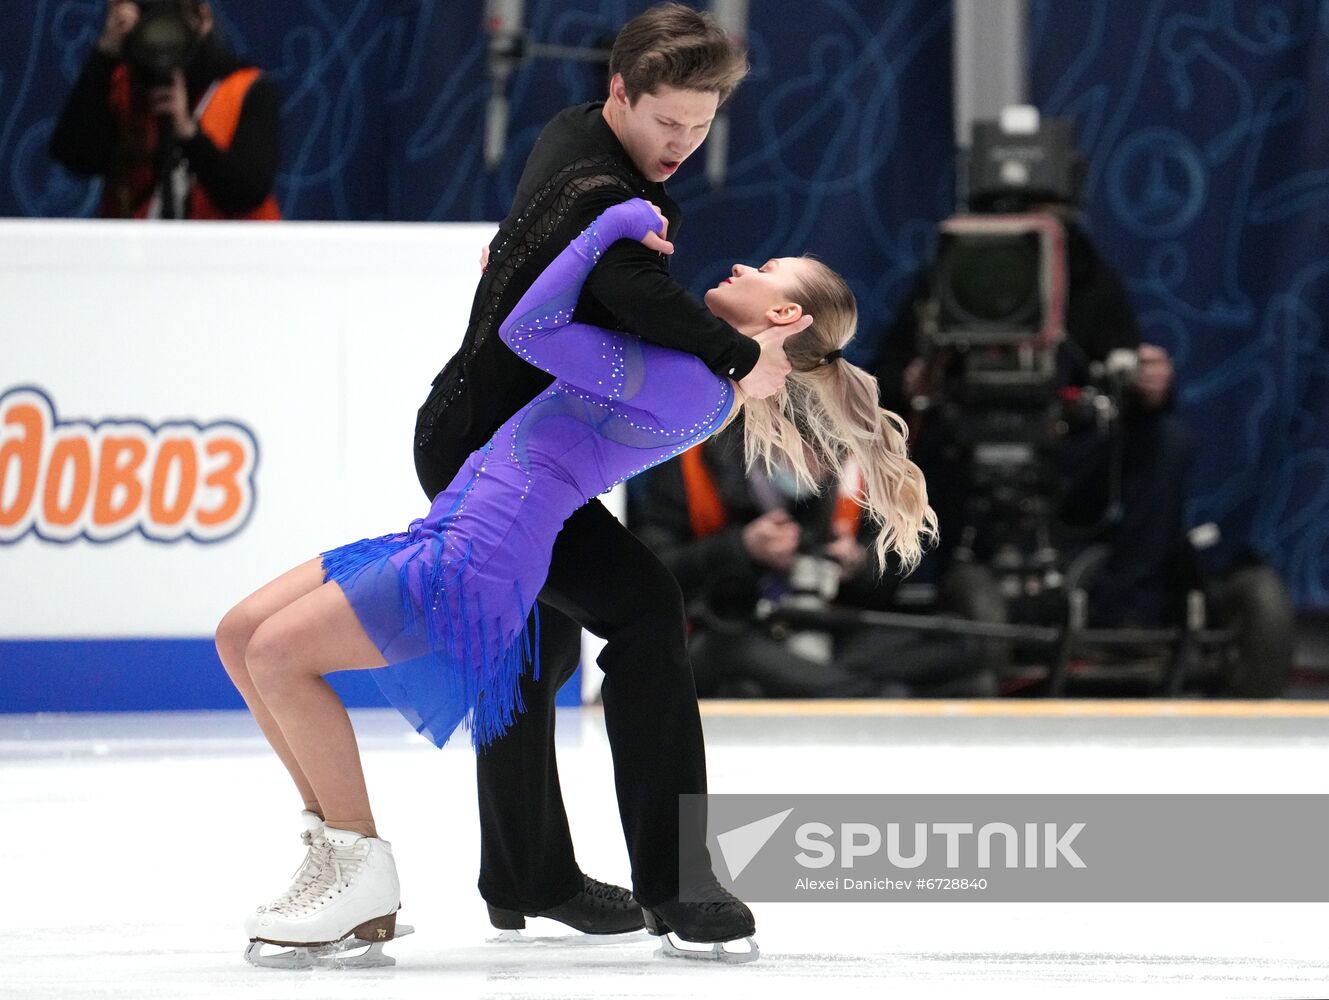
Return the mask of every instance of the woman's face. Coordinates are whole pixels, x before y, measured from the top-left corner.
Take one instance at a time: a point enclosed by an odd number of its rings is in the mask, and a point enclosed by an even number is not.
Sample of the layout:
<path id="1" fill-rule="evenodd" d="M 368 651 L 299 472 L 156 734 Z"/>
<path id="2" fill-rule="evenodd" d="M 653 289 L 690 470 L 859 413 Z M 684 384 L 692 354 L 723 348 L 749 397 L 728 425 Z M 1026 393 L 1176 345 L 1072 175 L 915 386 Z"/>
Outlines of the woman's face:
<path id="1" fill-rule="evenodd" d="M 790 290 L 799 284 L 808 262 L 796 257 L 770 259 L 758 268 L 735 263 L 729 276 L 705 294 L 705 303 L 712 313 L 739 329 L 763 329 L 777 322 L 792 322 L 801 316 L 802 310 L 790 297 Z"/>

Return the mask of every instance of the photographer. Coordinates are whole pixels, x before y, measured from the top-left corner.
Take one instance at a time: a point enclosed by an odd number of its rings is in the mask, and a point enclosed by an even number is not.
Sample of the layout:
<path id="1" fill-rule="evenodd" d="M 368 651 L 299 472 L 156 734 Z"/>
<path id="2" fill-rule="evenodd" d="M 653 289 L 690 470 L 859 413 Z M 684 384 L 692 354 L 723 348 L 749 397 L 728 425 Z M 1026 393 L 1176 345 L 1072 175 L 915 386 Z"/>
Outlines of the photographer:
<path id="1" fill-rule="evenodd" d="M 1165 613 L 1168 568 L 1184 533 L 1184 494 L 1191 453 L 1189 432 L 1173 414 L 1175 372 L 1166 349 L 1142 342 L 1124 282 L 1098 252 L 1068 205 L 1035 204 L 1026 210 L 1055 214 L 1065 230 L 1067 275 L 1066 338 L 1057 355 L 1057 376 L 1065 398 L 1072 398 L 1112 361 L 1111 374 L 1120 384 L 1122 399 L 1119 447 L 1090 423 L 1072 424 L 1062 439 L 1058 460 L 1062 483 L 1060 520 L 1075 528 L 1102 527 L 1110 552 L 1088 593 L 1091 626 L 1158 625 Z M 938 375 L 919 354 L 919 311 L 930 295 L 927 272 L 922 273 L 883 341 L 876 370 L 884 406 L 910 413 L 912 399 L 928 396 Z M 913 456 L 928 477 L 942 530 L 942 544 L 935 556 L 943 571 L 963 518 L 962 473 L 940 429 L 926 419 L 916 420 Z"/>
<path id="2" fill-rule="evenodd" d="M 273 191 L 279 158 L 279 98 L 274 87 L 257 69 L 237 59 L 215 31 L 212 6 L 197 0 L 107 0 L 104 28 L 63 109 L 49 147 L 52 157 L 77 173 L 105 178 L 100 214 L 106 218 L 280 219 Z"/>
<path id="3" fill-rule="evenodd" d="M 971 671 L 957 654 L 958 644 L 931 643 L 925 651 L 912 639 L 865 626 L 835 635 L 813 632 L 777 635 L 757 616 L 759 599 L 795 599 L 801 606 L 885 610 L 890 604 L 898 578 L 892 572 L 881 577 L 869 561 L 859 509 L 849 495 L 856 485 L 827 483 L 821 495 L 808 495 L 777 472 L 768 476 L 763 467 L 745 470 L 741 420 L 699 446 L 641 475 L 630 492 L 629 526 L 665 563 L 682 588 L 691 628 L 688 650 L 700 696 L 817 697 L 905 696 L 920 693 L 970 693 L 943 689 L 946 682 Z M 888 646 L 903 655 L 882 655 Z"/>

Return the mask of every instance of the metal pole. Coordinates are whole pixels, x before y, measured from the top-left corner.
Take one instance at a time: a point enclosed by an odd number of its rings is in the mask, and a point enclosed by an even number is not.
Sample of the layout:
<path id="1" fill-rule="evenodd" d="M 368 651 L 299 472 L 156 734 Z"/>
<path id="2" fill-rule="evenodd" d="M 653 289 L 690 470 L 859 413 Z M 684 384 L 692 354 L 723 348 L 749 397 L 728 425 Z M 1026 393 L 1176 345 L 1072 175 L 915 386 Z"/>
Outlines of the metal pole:
<path id="1" fill-rule="evenodd" d="M 487 67 L 491 90 L 487 104 L 484 138 L 484 160 L 487 169 L 492 171 L 501 164 L 506 148 L 509 115 L 508 82 L 520 61 L 523 41 L 524 0 L 485 0 L 485 27 L 489 37 Z"/>
<path id="2" fill-rule="evenodd" d="M 721 187 L 726 180 L 727 172 L 730 126 L 728 111 L 722 107 L 717 113 L 708 137 L 706 153 L 706 171 L 708 182 L 713 189 Z M 749 0 L 711 0 L 709 6 L 711 14 L 731 38 L 745 45 L 749 21 Z"/>
<path id="3" fill-rule="evenodd" d="M 996 120 L 1005 106 L 1027 103 L 1029 93 L 1027 57 L 1028 0 L 954 0 L 953 51 L 954 123 L 956 146 L 964 147 L 970 144 L 971 123 L 976 120 Z"/>

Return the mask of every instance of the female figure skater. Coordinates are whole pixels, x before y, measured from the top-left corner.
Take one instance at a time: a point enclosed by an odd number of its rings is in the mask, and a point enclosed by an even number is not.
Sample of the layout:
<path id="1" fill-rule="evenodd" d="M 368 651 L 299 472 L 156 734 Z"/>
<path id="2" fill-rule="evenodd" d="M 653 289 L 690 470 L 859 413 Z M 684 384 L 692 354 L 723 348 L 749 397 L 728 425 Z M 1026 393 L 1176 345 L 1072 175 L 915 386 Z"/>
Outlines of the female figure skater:
<path id="1" fill-rule="evenodd" d="M 337 670 L 378 668 L 375 678 L 391 702 L 429 739 L 440 746 L 464 720 L 478 749 L 503 732 L 521 706 L 517 679 L 527 666 L 539 676 L 526 623 L 547 571 L 552 545 L 563 521 L 587 499 L 692 446 L 720 428 L 743 400 L 736 383 L 713 374 L 698 358 L 570 320 L 581 286 L 600 256 L 620 237 L 643 241 L 664 228 L 655 206 L 636 198 L 609 208 L 545 269 L 500 328 L 500 336 L 519 356 L 556 377 L 554 384 L 506 422 L 407 531 L 336 548 L 280 576 L 231 609 L 218 628 L 217 645 L 222 662 L 304 798 L 309 853 L 290 891 L 249 918 L 250 960 L 262 963 L 262 944 L 338 947 L 393 938 L 400 889 L 389 843 L 377 836 L 349 716 L 323 676 Z M 878 406 L 875 380 L 840 359 L 857 323 L 854 298 L 839 276 L 810 258 L 780 258 L 755 269 L 740 265 L 704 298 L 710 310 L 744 333 L 787 325 L 784 347 L 793 369 L 784 390 L 770 399 L 746 401 L 748 459 L 782 462 L 816 488 L 808 457 L 833 474 L 851 458 L 865 471 L 860 502 L 881 530 L 874 550 L 881 562 L 891 550 L 910 568 L 936 527 L 921 474 L 905 454 L 903 424 Z"/>

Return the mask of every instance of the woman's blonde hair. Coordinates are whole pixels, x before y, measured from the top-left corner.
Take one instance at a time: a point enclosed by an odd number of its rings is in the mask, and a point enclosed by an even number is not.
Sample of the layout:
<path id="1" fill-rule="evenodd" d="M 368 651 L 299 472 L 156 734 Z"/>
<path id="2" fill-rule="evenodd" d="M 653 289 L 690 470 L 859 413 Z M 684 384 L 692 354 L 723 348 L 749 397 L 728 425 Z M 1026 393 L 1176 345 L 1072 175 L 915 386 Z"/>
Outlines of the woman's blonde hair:
<path id="1" fill-rule="evenodd" d="M 838 274 L 812 257 L 802 257 L 810 265 L 788 294 L 815 323 L 790 337 L 783 344 L 793 370 L 780 393 L 765 399 L 747 401 L 743 409 L 747 463 L 763 462 L 768 469 L 777 464 L 792 472 L 807 488 L 820 489 L 824 482 L 841 480 L 856 464 L 863 478 L 855 498 L 879 530 L 874 546 L 878 564 L 884 571 L 889 553 L 895 552 L 905 573 L 913 569 L 921 558 L 923 543 L 936 539 L 937 525 L 920 468 L 906 456 L 907 427 L 901 418 L 879 406 L 876 379 L 838 356 L 825 360 L 852 340 L 857 324 L 857 304 L 850 289 Z"/>

